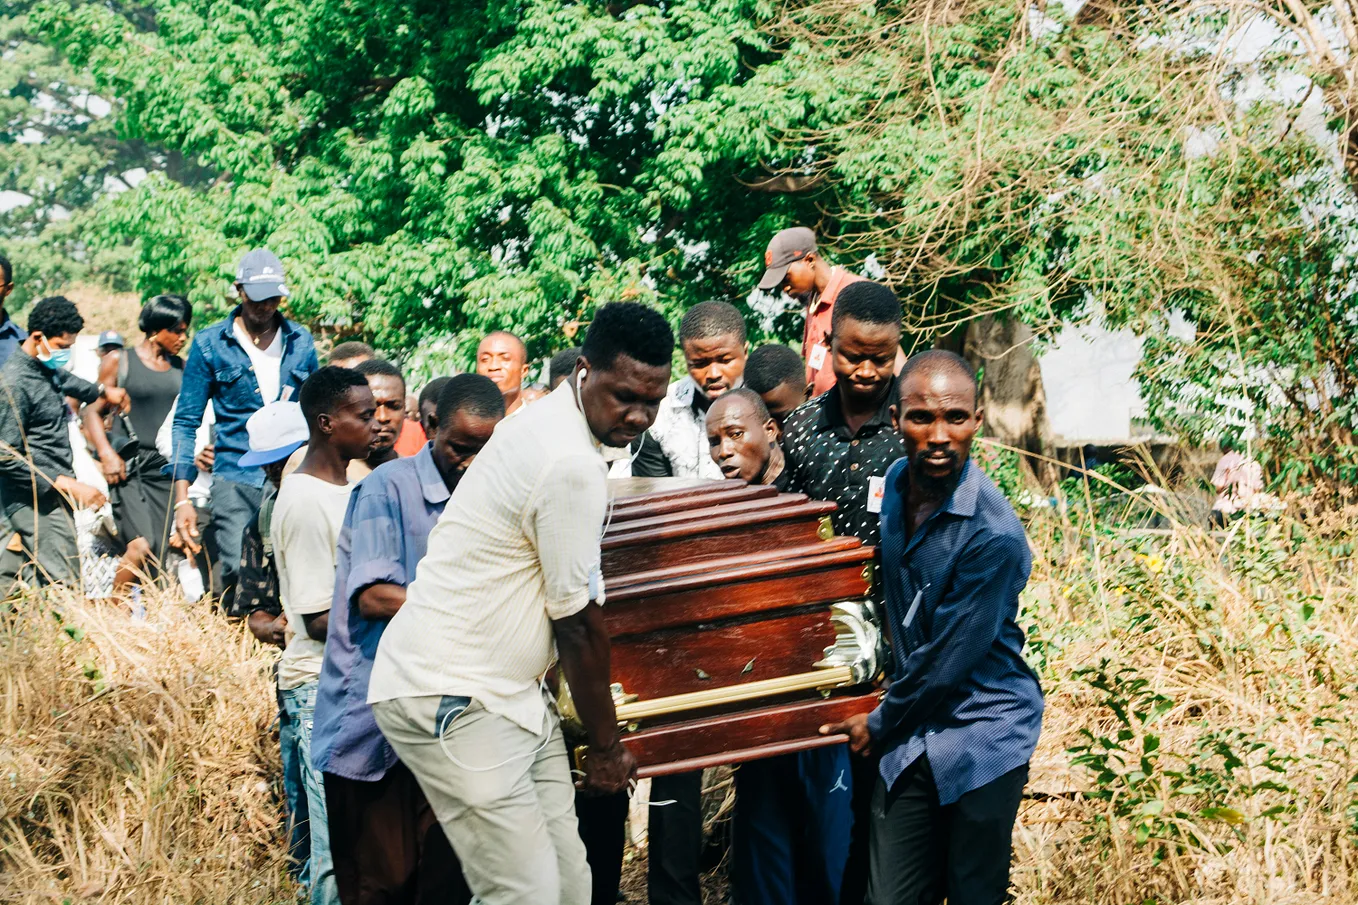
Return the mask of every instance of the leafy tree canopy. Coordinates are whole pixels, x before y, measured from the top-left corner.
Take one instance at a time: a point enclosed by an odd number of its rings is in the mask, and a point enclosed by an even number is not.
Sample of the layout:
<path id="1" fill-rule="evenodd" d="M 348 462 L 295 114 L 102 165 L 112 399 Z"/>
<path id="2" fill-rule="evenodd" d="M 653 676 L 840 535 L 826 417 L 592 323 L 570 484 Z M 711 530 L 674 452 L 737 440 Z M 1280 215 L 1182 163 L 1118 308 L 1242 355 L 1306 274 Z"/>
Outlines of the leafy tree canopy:
<path id="1" fill-rule="evenodd" d="M 664 3 L 433 3 L 162 0 L 151 32 L 108 6 L 45 0 L 30 17 L 107 96 L 120 98 L 119 136 L 180 151 L 211 174 L 205 188 L 158 176 L 101 204 L 93 241 L 105 248 L 132 240 L 137 282 L 145 291 L 187 287 L 198 302 L 221 308 L 233 263 L 245 248 L 266 243 L 291 264 L 297 316 L 360 330 L 388 348 L 413 349 L 440 335 L 467 341 L 495 326 L 519 331 L 537 355 L 564 343 L 560 327 L 613 297 L 648 298 L 674 314 L 701 298 L 745 299 L 769 234 L 792 221 L 816 226 L 852 262 L 873 258 L 906 299 L 910 324 L 925 338 L 941 338 L 972 317 L 1019 318 L 1042 332 L 1095 316 L 1147 337 L 1142 376 L 1154 421 L 1193 440 L 1252 425 L 1271 433 L 1276 445 L 1305 445 L 1298 477 L 1355 479 L 1353 360 L 1358 359 L 1351 264 L 1356 88 L 1337 64 L 1358 49 L 1319 44 L 1325 34 L 1353 36 L 1299 3 L 1086 4 L 1074 19 L 1048 3 L 816 0 L 777 7 L 761 0 L 668 0 Z M 1331 131 L 1298 128 L 1297 78 L 1317 88 Z M 1249 58 L 1235 52 L 1241 32 L 1264 20 L 1280 38 Z M 1165 325 L 1178 312 L 1198 328 L 1193 342 L 1171 339 Z M 795 317 L 782 318 L 774 332 L 794 336 Z"/>
<path id="2" fill-rule="evenodd" d="M 411 348 L 430 335 L 469 338 L 493 327 L 517 330 L 538 354 L 563 341 L 562 323 L 587 317 L 593 303 L 620 297 L 651 298 L 675 312 L 702 298 L 748 296 L 773 217 L 769 197 L 737 189 L 742 165 L 724 148 L 701 147 L 669 124 L 686 105 L 746 81 L 773 53 L 757 25 L 770 11 L 753 0 L 683 1 L 655 7 L 538 2 L 447 7 L 446 3 L 178 2 L 159 4 L 156 33 L 139 33 L 104 6 L 45 5 L 38 17 L 54 40 L 97 79 L 100 90 L 124 100 L 120 126 L 124 135 L 180 149 L 216 174 L 206 192 L 154 177 L 106 205 L 98 228 L 105 244 L 134 238 L 139 285 L 189 287 L 196 301 L 221 307 L 224 285 L 239 254 L 251 245 L 267 244 L 289 263 L 298 317 L 354 326 L 388 347 Z"/>
<path id="3" fill-rule="evenodd" d="M 118 133 L 108 103 L 93 93 L 94 79 L 71 65 L 60 51 L 34 31 L 30 12 L 32 2 L 8 2 L 0 22 L 0 192 L 5 192 L 5 210 L 0 212 L 0 246 L 19 268 L 19 286 L 11 305 L 24 303 L 97 271 L 104 279 L 125 282 L 125 254 L 119 246 L 94 251 L 85 243 L 85 214 L 108 192 L 131 188 L 123 179 L 128 171 L 161 169 L 182 163 L 182 157 L 162 155 L 140 140 L 124 140 Z M 129 8 L 122 14 L 129 27 L 149 27 L 152 23 L 142 8 Z"/>

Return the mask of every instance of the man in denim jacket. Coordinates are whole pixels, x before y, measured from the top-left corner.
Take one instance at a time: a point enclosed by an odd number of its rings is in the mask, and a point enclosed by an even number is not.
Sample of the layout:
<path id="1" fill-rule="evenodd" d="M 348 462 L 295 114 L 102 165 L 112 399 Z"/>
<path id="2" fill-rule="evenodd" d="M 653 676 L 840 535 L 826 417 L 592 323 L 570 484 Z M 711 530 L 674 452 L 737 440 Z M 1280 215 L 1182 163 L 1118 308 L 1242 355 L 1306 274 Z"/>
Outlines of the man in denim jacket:
<path id="1" fill-rule="evenodd" d="M 173 426 L 173 452 L 170 465 L 175 481 L 175 525 L 177 538 L 191 554 L 201 551 L 196 511 L 187 492 L 197 473 L 194 463 L 194 436 L 210 401 L 216 416 L 215 460 L 213 467 L 212 505 L 222 568 L 223 606 L 228 609 L 234 593 L 245 526 L 258 514 L 265 476 L 259 467 L 241 467 L 240 460 L 249 448 L 246 424 L 249 416 L 269 402 L 293 400 L 305 379 L 320 367 L 312 338 L 305 328 L 283 317 L 277 310 L 289 293 L 279 259 L 266 249 L 252 250 L 241 259 L 235 287 L 242 302 L 225 319 L 196 333 L 187 359 Z"/>

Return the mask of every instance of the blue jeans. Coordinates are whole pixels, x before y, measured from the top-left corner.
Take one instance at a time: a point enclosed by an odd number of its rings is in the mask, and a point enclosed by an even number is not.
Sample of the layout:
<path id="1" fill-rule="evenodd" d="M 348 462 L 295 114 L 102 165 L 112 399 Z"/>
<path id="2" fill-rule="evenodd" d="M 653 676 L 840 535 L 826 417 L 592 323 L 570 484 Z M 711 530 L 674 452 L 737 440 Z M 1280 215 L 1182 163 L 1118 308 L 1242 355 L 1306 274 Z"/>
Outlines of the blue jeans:
<path id="1" fill-rule="evenodd" d="M 293 751 L 289 753 L 285 744 L 283 756 L 285 765 L 290 758 L 297 764 L 306 808 L 306 827 L 310 837 L 309 876 L 311 888 L 310 905 L 340 905 L 329 843 L 329 830 L 322 774 L 313 768 L 310 751 L 315 701 L 318 683 L 314 681 L 281 693 L 286 718 L 294 725 L 289 735 Z"/>
<path id="2" fill-rule="evenodd" d="M 744 763 L 736 773 L 737 796 L 733 821 L 732 880 L 737 902 L 743 905 L 815 905 L 839 901 L 853 823 L 852 798 L 852 775 L 848 745 L 843 744 Z"/>
<path id="3" fill-rule="evenodd" d="M 211 492 L 212 518 L 221 566 L 223 592 L 222 601 L 223 609 L 230 612 L 241 561 L 243 532 L 250 521 L 258 516 L 264 489 L 217 478 L 213 480 Z"/>
<path id="4" fill-rule="evenodd" d="M 279 730 L 285 802 L 289 833 L 289 855 L 292 860 L 290 871 L 296 880 L 304 887 L 310 887 L 309 861 L 310 857 L 309 811 L 302 777 L 301 754 L 297 737 L 300 725 L 289 713 L 283 698 L 284 692 L 279 690 Z"/>

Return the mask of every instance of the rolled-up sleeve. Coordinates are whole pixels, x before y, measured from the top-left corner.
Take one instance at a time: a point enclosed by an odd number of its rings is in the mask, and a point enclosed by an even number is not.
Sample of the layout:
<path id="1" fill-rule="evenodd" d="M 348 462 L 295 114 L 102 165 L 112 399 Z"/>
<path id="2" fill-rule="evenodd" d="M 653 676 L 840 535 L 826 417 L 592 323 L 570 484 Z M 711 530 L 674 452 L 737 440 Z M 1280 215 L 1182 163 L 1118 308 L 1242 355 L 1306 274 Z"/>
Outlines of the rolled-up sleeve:
<path id="1" fill-rule="evenodd" d="M 578 613 L 590 602 L 590 576 L 598 571 L 601 559 L 600 540 L 607 500 L 606 465 L 600 456 L 572 456 L 555 463 L 543 478 L 529 513 L 527 530 L 538 555 L 543 575 L 547 615 L 552 619 L 563 619 Z"/>
<path id="2" fill-rule="evenodd" d="M 349 573 L 343 578 L 345 599 L 352 604 L 359 593 L 375 584 L 409 585 L 414 576 L 406 571 L 404 522 L 395 495 L 381 483 L 370 485 L 365 480 L 355 487 L 346 520 L 350 530 Z"/>

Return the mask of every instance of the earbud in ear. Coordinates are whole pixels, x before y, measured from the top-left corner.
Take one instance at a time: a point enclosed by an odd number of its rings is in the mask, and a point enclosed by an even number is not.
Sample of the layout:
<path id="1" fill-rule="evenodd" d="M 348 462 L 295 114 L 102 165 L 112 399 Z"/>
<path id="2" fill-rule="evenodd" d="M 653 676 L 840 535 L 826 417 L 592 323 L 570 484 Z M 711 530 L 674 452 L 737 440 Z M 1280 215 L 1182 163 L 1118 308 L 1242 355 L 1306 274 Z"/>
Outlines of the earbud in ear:
<path id="1" fill-rule="evenodd" d="M 582 382 L 585 380 L 589 373 L 587 368 L 581 368 L 579 372 L 578 379 L 577 377 L 578 382 Z"/>

